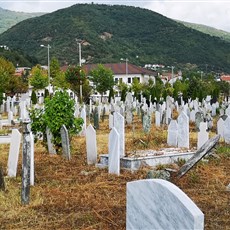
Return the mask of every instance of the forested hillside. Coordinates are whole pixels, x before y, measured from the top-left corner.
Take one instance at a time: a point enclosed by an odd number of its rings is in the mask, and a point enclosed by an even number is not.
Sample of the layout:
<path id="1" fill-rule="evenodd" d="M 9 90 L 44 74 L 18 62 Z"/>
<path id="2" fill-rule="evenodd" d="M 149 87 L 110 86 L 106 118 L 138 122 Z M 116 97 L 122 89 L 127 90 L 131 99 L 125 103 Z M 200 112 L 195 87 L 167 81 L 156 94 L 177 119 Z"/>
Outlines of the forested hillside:
<path id="1" fill-rule="evenodd" d="M 2 33 L 13 26 L 19 22 L 24 20 L 30 18 L 43 15 L 45 13 L 31 13 L 17 12 L 4 9 L 3 10 L 0 6 L 0 16 L 1 14 L 0 21 L 0 34 Z"/>
<path id="2" fill-rule="evenodd" d="M 78 63 L 78 43 L 82 42 L 82 57 L 90 63 L 120 62 L 120 58 L 128 58 L 131 63 L 142 65 L 149 63 L 161 63 L 167 65 L 184 65 L 187 63 L 195 64 L 204 69 L 208 65 L 210 70 L 219 71 L 230 71 L 230 43 L 189 28 L 177 22 L 152 11 L 144 9 L 127 6 L 114 6 L 91 4 L 78 4 L 71 7 L 38 17 L 29 19 L 19 23 L 4 33 L 0 35 L 0 44 L 4 44 L 15 49 L 20 49 L 27 54 L 34 56 L 43 64 L 47 63 L 47 49 L 40 47 L 41 44 L 47 45 L 51 46 L 50 53 L 51 57 L 57 57 L 62 64 L 74 64 Z"/>

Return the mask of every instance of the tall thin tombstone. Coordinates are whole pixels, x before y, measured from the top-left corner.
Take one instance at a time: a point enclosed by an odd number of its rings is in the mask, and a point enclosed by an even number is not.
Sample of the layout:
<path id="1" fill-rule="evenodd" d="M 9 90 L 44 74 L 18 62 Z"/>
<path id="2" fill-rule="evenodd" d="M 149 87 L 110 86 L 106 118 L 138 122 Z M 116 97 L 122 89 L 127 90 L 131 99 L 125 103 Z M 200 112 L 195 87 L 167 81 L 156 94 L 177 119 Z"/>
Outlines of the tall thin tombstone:
<path id="1" fill-rule="evenodd" d="M 96 132 L 92 125 L 91 124 L 87 127 L 86 132 L 86 142 L 87 158 L 87 164 L 96 164 L 97 160 L 97 147 L 96 136 Z"/>

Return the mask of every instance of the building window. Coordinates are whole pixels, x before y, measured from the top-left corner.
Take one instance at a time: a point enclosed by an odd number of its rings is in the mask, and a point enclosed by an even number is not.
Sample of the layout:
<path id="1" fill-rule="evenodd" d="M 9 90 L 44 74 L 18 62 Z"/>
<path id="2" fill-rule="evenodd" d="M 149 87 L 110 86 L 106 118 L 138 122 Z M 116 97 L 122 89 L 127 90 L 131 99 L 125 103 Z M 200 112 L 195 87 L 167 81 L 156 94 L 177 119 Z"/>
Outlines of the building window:
<path id="1" fill-rule="evenodd" d="M 128 79 L 128 83 L 131 83 L 131 78 L 129 77 Z"/>
<path id="2" fill-rule="evenodd" d="M 118 83 L 118 78 L 115 78 L 115 84 Z"/>

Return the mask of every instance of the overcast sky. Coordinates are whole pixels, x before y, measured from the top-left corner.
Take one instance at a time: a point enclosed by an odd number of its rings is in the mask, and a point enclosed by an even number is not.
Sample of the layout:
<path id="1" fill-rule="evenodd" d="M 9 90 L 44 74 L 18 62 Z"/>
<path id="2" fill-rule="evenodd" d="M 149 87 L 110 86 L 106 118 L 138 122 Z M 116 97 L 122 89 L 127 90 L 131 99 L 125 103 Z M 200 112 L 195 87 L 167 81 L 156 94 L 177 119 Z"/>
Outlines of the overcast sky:
<path id="1" fill-rule="evenodd" d="M 197 23 L 206 25 L 220 29 L 230 32 L 230 0 L 166 0 L 111 0 L 100 0 L 92 1 L 84 0 L 80 1 L 74 0 L 68 0 L 64 1 L 58 0 L 31 0 L 26 1 L 14 0 L 15 1 L 8 0 L 0 1 L 0 7 L 11 10 L 15 11 L 32 12 L 52 12 L 58 9 L 65 8 L 78 3 L 92 3 L 90 2 L 108 4 L 112 5 L 116 4 L 120 4 L 132 6 L 136 6 L 149 9 L 153 11 L 157 12 L 167 17 L 184 21 L 189 22 Z"/>

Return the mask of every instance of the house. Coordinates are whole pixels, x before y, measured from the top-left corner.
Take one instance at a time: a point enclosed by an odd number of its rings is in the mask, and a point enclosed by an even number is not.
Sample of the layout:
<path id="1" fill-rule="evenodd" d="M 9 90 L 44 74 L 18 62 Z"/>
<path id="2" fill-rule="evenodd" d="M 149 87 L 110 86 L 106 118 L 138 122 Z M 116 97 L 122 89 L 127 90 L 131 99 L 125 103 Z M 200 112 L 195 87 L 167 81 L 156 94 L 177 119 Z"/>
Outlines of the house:
<path id="1" fill-rule="evenodd" d="M 135 78 L 141 83 L 147 83 L 151 79 L 154 83 L 155 84 L 157 73 L 155 71 L 149 70 L 126 62 L 124 63 L 111 63 L 103 64 L 104 67 L 112 70 L 114 76 L 114 80 L 116 84 L 120 82 L 122 82 L 126 84 L 131 86 L 132 83 Z M 85 71 L 87 76 L 89 76 L 91 70 L 97 68 L 98 64 L 86 64 L 82 67 Z M 96 93 L 90 96 L 95 97 L 93 98 L 97 97 L 98 98 L 102 96 L 96 92 L 94 92 Z M 67 71 L 68 66 L 64 66 L 60 69 L 63 71 Z M 108 92 L 103 96 L 108 96 L 110 92 Z M 119 96 L 119 91 L 117 95 Z"/>
<path id="2" fill-rule="evenodd" d="M 102 65 L 106 68 L 111 69 L 114 75 L 114 79 L 115 83 L 117 83 L 121 81 L 126 84 L 130 85 L 133 83 L 133 79 L 136 78 L 138 79 L 140 83 L 148 83 L 149 79 L 152 79 L 155 84 L 155 78 L 158 74 L 154 71 L 150 70 L 131 64 L 127 62 L 128 63 L 112 63 L 104 64 Z M 85 71 L 87 76 L 89 75 L 90 71 L 96 68 L 98 64 L 86 64 L 82 67 Z M 64 66 L 61 68 L 64 72 L 65 71 L 67 70 L 68 66 Z"/>
<path id="3" fill-rule="evenodd" d="M 229 83 L 230 83 L 230 75 L 223 75 L 220 77 L 221 81 L 225 81 Z"/>

